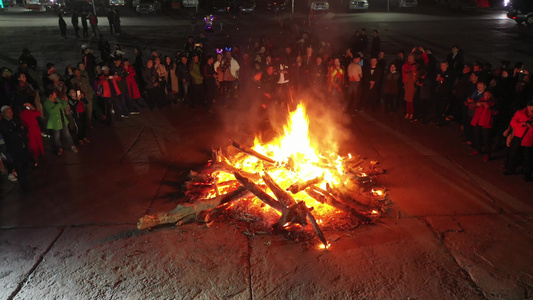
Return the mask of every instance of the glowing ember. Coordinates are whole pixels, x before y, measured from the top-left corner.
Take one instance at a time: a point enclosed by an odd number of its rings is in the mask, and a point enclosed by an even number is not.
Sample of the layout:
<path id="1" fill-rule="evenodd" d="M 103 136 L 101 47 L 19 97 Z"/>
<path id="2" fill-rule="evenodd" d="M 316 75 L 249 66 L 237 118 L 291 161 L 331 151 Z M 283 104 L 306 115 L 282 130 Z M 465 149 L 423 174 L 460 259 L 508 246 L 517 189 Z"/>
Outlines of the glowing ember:
<path id="1" fill-rule="evenodd" d="M 326 244 L 328 245 L 322 244 L 319 245 L 319 249 L 328 250 L 329 250 L 329 249 L 331 245 L 330 243 Z"/>
<path id="2" fill-rule="evenodd" d="M 383 190 L 376 190 L 372 189 L 372 193 L 378 196 L 383 196 L 384 194 Z"/>

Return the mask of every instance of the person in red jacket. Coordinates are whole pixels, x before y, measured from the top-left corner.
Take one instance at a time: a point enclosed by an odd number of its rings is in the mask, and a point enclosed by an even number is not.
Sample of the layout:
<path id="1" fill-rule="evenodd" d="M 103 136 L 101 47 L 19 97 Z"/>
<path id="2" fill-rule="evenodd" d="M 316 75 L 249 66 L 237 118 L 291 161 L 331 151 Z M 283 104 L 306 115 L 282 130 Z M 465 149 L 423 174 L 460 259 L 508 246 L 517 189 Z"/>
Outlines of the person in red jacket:
<path id="1" fill-rule="evenodd" d="M 102 70 L 102 74 L 99 78 L 98 82 L 102 89 L 102 97 L 104 98 L 106 107 L 106 119 L 109 125 L 111 124 L 113 111 L 114 111 L 117 121 L 122 121 L 123 117 L 120 113 L 124 111 L 121 105 L 119 96 L 121 92 L 116 82 L 115 75 L 110 75 L 110 71 L 108 66 L 103 66 L 101 70 Z"/>
<path id="2" fill-rule="evenodd" d="M 136 71 L 130 63 L 128 59 L 124 59 L 123 64 L 124 68 L 128 74 L 127 79 L 126 77 L 127 82 L 128 90 L 130 97 L 130 99 L 133 99 L 130 104 L 131 106 L 130 110 L 130 114 L 139 114 L 139 104 L 141 100 L 141 96 L 140 91 L 138 85 L 136 81 Z"/>
<path id="3" fill-rule="evenodd" d="M 509 175 L 515 173 L 515 169 L 519 162 L 520 157 L 520 153 L 523 153 L 523 162 L 524 180 L 529 181 L 533 180 L 533 164 L 533 99 L 530 99 L 527 104 L 526 108 L 518 110 L 514 115 L 510 123 L 513 130 L 513 138 L 510 145 L 506 164 L 504 174 Z"/>
<path id="4" fill-rule="evenodd" d="M 19 110 L 19 115 L 22 123 L 28 130 L 27 136 L 28 142 L 28 149 L 31 155 L 33 162 L 34 167 L 38 167 L 38 161 L 40 156 L 44 155 L 45 151 L 40 128 L 37 118 L 41 116 L 41 112 L 35 108 L 32 104 L 28 103 L 24 103 L 24 109 Z"/>
<path id="5" fill-rule="evenodd" d="M 495 103 L 492 95 L 489 91 L 485 91 L 482 98 L 476 102 L 474 115 L 472 119 L 471 124 L 474 128 L 474 146 L 477 149 L 470 154 L 474 155 L 478 155 L 482 153 L 483 147 L 487 148 L 486 149 L 486 154 L 484 158 L 485 161 L 489 161 L 491 158 L 491 143 L 490 138 L 493 121 L 493 116 L 498 112 L 494 109 Z"/>

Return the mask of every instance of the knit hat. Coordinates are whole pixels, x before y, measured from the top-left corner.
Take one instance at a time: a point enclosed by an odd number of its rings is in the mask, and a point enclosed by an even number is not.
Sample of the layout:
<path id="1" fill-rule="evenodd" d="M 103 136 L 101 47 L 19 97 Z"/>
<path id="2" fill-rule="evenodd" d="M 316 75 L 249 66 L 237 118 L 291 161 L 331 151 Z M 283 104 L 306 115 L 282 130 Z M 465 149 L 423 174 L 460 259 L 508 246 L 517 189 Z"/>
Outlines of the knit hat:
<path id="1" fill-rule="evenodd" d="M 6 110 L 12 108 L 8 105 L 5 105 L 0 108 L 0 112 L 2 113 Z"/>

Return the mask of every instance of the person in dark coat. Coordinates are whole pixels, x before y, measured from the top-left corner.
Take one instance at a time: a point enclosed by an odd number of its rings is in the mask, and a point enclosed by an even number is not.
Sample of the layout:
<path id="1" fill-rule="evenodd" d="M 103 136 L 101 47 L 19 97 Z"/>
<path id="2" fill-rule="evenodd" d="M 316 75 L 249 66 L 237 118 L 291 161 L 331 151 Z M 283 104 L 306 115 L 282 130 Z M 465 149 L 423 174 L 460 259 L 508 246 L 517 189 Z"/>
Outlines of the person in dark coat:
<path id="1" fill-rule="evenodd" d="M 114 19 L 115 15 L 112 9 L 108 9 L 107 17 L 110 29 L 111 36 L 112 34 L 113 36 Z"/>
<path id="2" fill-rule="evenodd" d="M 360 47 L 361 51 L 365 52 L 368 45 L 368 37 L 366 33 L 366 29 L 364 28 L 361 29 L 360 38 Z"/>
<path id="3" fill-rule="evenodd" d="M 154 62 L 150 58 L 146 63 L 146 67 L 142 73 L 143 79 L 145 86 L 145 90 L 147 94 L 147 100 L 149 108 L 153 110 L 156 102 L 159 97 L 164 97 L 164 93 L 161 88 L 159 82 L 158 74 L 154 67 Z"/>
<path id="4" fill-rule="evenodd" d="M 114 9 L 113 12 L 114 17 L 113 18 L 113 25 L 115 29 L 115 33 L 116 35 L 120 35 L 121 33 L 121 23 L 119 11 L 116 9 Z"/>
<path id="5" fill-rule="evenodd" d="M 100 55 L 102 60 L 104 63 L 108 63 L 110 59 L 111 51 L 111 47 L 108 41 L 104 39 L 103 34 L 100 34 L 99 36 L 98 47 L 99 52 L 100 50 Z"/>
<path id="6" fill-rule="evenodd" d="M 79 37 L 79 22 L 78 13 L 75 11 L 74 11 L 71 17 L 71 22 L 75 31 L 76 36 Z"/>
<path id="7" fill-rule="evenodd" d="M 191 83 L 191 76 L 190 76 L 188 67 L 187 62 L 187 57 L 183 56 L 182 55 L 181 60 L 181 61 L 178 65 L 176 70 L 176 74 L 180 83 L 180 85 L 179 89 L 182 101 L 189 101 L 189 90 Z"/>
<path id="8" fill-rule="evenodd" d="M 81 20 L 83 31 L 83 37 L 87 37 L 89 36 L 88 31 L 88 22 L 87 24 L 88 18 L 88 14 L 86 12 L 82 12 L 81 15 Z"/>
<path id="9" fill-rule="evenodd" d="M 29 182 L 27 176 L 27 169 L 29 161 L 29 156 L 27 138 L 27 129 L 18 119 L 14 118 L 13 111 L 10 106 L 5 105 L 0 108 L 2 118 L 0 121 L 0 131 L 4 139 L 8 153 L 12 159 L 21 191 L 26 193 L 29 189 Z"/>
<path id="10" fill-rule="evenodd" d="M 450 73 L 454 76 L 461 74 L 462 70 L 464 66 L 464 62 L 463 53 L 461 49 L 460 49 L 458 45 L 453 45 L 451 49 L 451 51 L 447 56 L 446 61 L 447 61 L 450 68 Z"/>
<path id="11" fill-rule="evenodd" d="M 21 65 L 26 64 L 28 68 L 33 69 L 31 70 L 36 70 L 37 62 L 35 58 L 32 55 L 29 49 L 25 48 L 24 48 L 20 57 L 19 58 L 19 65 Z"/>
<path id="12" fill-rule="evenodd" d="M 362 108 L 371 108 L 372 110 L 376 110 L 380 103 L 379 97 L 380 93 L 379 88 L 381 85 L 383 71 L 378 68 L 377 63 L 377 58 L 371 58 L 370 64 L 363 67 L 362 85 L 363 99 Z"/>
<path id="13" fill-rule="evenodd" d="M 64 19 L 63 18 L 62 14 L 58 14 L 59 19 L 58 22 L 62 38 L 66 38 L 66 35 L 67 25 Z"/>
<path id="14" fill-rule="evenodd" d="M 379 36 L 379 32 L 378 30 L 374 30 L 373 33 L 373 35 L 371 47 L 371 56 L 376 57 L 378 56 L 381 50 L 381 40 Z"/>
<path id="15" fill-rule="evenodd" d="M 207 106 L 210 107 L 214 102 L 216 95 L 217 88 L 216 77 L 216 73 L 214 67 L 214 58 L 211 54 L 207 58 L 207 63 L 205 64 L 203 69 L 204 81 L 203 81 L 206 94 L 205 96 Z"/>
<path id="16" fill-rule="evenodd" d="M 137 83 L 141 93 L 144 93 L 145 87 L 144 81 L 143 78 L 143 72 L 145 63 L 144 62 L 144 57 L 142 53 L 142 51 L 140 47 L 136 47 L 135 50 L 135 56 L 136 54 L 135 60 L 133 64 L 136 74 L 136 77 Z"/>

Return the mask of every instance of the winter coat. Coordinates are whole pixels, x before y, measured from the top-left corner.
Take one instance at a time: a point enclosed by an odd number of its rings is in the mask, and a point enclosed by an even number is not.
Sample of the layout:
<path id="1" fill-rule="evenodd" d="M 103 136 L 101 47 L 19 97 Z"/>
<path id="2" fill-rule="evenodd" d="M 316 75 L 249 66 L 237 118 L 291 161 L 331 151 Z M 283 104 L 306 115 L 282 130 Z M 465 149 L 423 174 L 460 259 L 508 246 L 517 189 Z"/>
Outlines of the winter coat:
<path id="1" fill-rule="evenodd" d="M 44 107 L 48 115 L 48 120 L 46 128 L 54 130 L 62 130 L 64 125 L 67 126 L 69 122 L 65 114 L 65 109 L 69 103 L 66 101 L 56 98 L 56 102 L 54 102 L 48 98 L 44 101 Z"/>
<path id="2" fill-rule="evenodd" d="M 99 83 L 102 87 L 102 96 L 106 98 L 112 97 L 112 96 L 121 94 L 121 92 L 115 80 L 116 79 L 108 79 L 106 75 L 101 75 L 99 79 Z M 111 89 L 112 86 L 114 89 L 114 93 Z M 111 83 L 112 85 L 109 84 Z"/>
<path id="3" fill-rule="evenodd" d="M 41 134 L 39 123 L 37 120 L 37 117 L 41 116 L 41 112 L 37 110 L 32 110 L 24 109 L 19 112 L 21 122 L 28 130 L 27 136 L 28 144 L 28 151 L 32 154 L 33 158 L 37 158 L 45 153 L 44 150 L 44 146 Z"/>
<path id="4" fill-rule="evenodd" d="M 528 147 L 533 147 L 533 131 L 532 129 L 522 125 L 523 122 L 533 122 L 533 115 L 528 115 L 527 107 L 517 111 L 514 115 L 510 123 L 511 127 L 513 128 L 513 132 L 515 137 L 522 138 L 521 146 Z"/>
<path id="5" fill-rule="evenodd" d="M 399 93 L 399 89 L 400 73 L 398 72 L 392 73 L 388 72 L 385 76 L 384 87 L 384 93 L 387 94 L 391 94 L 396 95 Z"/>
<path id="6" fill-rule="evenodd" d="M 63 18 L 59 18 L 58 24 L 59 22 L 59 27 L 61 31 L 62 32 L 66 31 L 67 25 Z"/>
<path id="7" fill-rule="evenodd" d="M 142 74 L 143 80 L 145 84 L 145 88 L 149 90 L 155 89 L 154 88 L 154 83 L 158 82 L 158 76 L 156 71 L 153 67 L 151 68 L 146 68 L 144 69 Z"/>
<path id="8" fill-rule="evenodd" d="M 189 66 L 189 73 L 191 77 L 193 85 L 194 84 L 203 84 L 203 77 L 201 73 L 200 65 L 201 64 L 192 62 Z"/>
<path id="9" fill-rule="evenodd" d="M 128 88 L 128 85 L 127 80 L 128 74 L 127 70 L 122 66 L 124 65 L 118 65 L 120 66 L 113 65 L 110 69 L 110 73 L 115 75 L 115 79 L 118 87 L 120 88 L 121 92 L 126 92 Z"/>
<path id="10" fill-rule="evenodd" d="M 176 70 L 176 75 L 177 75 L 179 80 L 181 81 L 186 80 L 184 81 L 189 82 L 191 78 L 189 72 L 187 65 L 182 63 L 179 63 Z"/>
<path id="11" fill-rule="evenodd" d="M 171 92 L 173 94 L 178 94 L 179 90 L 179 80 L 177 74 L 176 76 L 177 64 L 173 62 L 171 65 L 169 73 L 169 77 L 168 81 L 169 85 L 169 92 Z"/>
<path id="12" fill-rule="evenodd" d="M 82 91 L 87 99 L 92 100 L 94 92 L 89 81 L 87 77 L 83 76 L 79 77 L 81 78 L 73 77 L 70 81 L 71 83 L 74 88 Z"/>
<path id="13" fill-rule="evenodd" d="M 483 100 L 478 102 L 479 106 L 476 107 L 474 115 L 471 122 L 471 126 L 480 126 L 487 129 L 492 128 L 494 108 L 495 103 L 493 99 L 486 100 L 482 99 Z M 487 107 L 483 104 L 487 103 Z"/>
<path id="14" fill-rule="evenodd" d="M 404 91 L 405 89 L 404 100 L 407 102 L 413 102 L 414 96 L 416 91 L 416 87 L 415 83 L 416 81 L 416 77 L 417 76 L 412 73 L 408 73 L 404 79 Z"/>
<path id="15" fill-rule="evenodd" d="M 127 81 L 128 90 L 130 95 L 133 99 L 137 99 L 141 98 L 140 92 L 136 80 L 136 72 L 132 65 L 128 66 L 128 67 L 126 71 L 128 72 Z"/>

